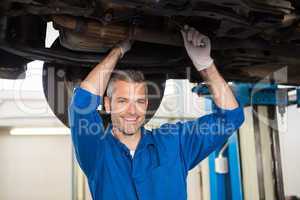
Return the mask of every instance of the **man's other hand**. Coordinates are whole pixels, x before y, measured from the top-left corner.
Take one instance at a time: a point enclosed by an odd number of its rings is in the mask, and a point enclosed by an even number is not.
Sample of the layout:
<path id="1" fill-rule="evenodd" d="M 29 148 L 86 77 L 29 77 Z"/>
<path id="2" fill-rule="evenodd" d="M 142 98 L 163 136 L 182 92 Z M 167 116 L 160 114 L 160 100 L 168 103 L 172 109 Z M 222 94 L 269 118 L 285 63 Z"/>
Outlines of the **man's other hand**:
<path id="1" fill-rule="evenodd" d="M 127 39 L 123 41 L 116 45 L 117 48 L 120 48 L 121 52 L 121 59 L 125 54 L 125 53 L 129 51 L 130 50 L 132 45 L 132 41 L 129 39 Z"/>
<path id="2" fill-rule="evenodd" d="M 195 28 L 185 25 L 183 30 L 181 30 L 182 35 L 184 42 L 184 44 L 188 54 L 197 70 L 200 71 L 209 67 L 213 64 L 213 60 L 210 55 L 211 51 L 211 46 L 210 39 L 206 36 L 197 31 Z"/>

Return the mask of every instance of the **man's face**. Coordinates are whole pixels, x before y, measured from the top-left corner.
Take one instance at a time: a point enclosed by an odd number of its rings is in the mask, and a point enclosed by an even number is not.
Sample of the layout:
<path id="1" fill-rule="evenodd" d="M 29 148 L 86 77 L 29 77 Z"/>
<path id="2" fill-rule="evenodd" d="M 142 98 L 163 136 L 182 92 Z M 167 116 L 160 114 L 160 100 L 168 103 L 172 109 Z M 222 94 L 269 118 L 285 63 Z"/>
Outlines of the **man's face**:
<path id="1" fill-rule="evenodd" d="M 110 103 L 105 107 L 110 106 L 111 118 L 114 127 L 125 134 L 130 135 L 137 133 L 144 122 L 147 108 L 148 104 L 148 100 L 146 94 L 145 87 L 145 83 L 140 83 L 128 82 L 119 80 L 114 83 L 114 87 L 112 97 L 110 101 L 106 99 Z"/>

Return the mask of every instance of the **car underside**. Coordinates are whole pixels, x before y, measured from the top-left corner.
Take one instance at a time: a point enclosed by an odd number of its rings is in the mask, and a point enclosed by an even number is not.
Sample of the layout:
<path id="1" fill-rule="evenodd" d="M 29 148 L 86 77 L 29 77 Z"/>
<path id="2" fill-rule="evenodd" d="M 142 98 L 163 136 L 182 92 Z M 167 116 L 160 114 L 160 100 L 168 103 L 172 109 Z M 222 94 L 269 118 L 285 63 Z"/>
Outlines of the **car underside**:
<path id="1" fill-rule="evenodd" d="M 133 49 L 120 60 L 118 68 L 123 69 L 138 69 L 144 72 L 146 78 L 160 84 L 163 91 L 163 84 L 167 78 L 188 78 L 195 83 L 201 81 L 185 51 L 179 30 L 186 24 L 192 26 L 210 38 L 212 42 L 212 57 L 227 81 L 257 82 L 281 68 L 287 66 L 287 78 L 283 80 L 277 80 L 273 77 L 271 81 L 286 84 L 300 85 L 300 34 L 300 3 L 295 0 L 128 0 L 124 1 L 116 0 L 55 0 L 2 0 L 0 4 L 0 78 L 8 78 L 13 79 L 22 78 L 28 62 L 35 60 L 45 60 L 44 70 L 47 77 L 43 82 L 46 96 L 51 107 L 59 118 L 66 123 L 66 115 L 64 109 L 60 114 L 57 110 L 59 102 L 64 101 L 53 91 L 49 92 L 49 77 L 54 78 L 54 83 L 64 81 L 67 90 L 84 78 L 91 68 L 103 58 L 111 48 L 128 37 L 135 41 Z M 59 32 L 59 37 L 50 48 L 45 48 L 46 26 L 50 20 Z M 161 100 L 162 93 L 159 100 L 153 100 L 152 110 L 156 110 Z M 63 71 L 63 76 L 56 76 L 58 71 Z M 55 85 L 53 90 L 60 90 Z M 56 96 L 51 101 L 50 97 Z"/>

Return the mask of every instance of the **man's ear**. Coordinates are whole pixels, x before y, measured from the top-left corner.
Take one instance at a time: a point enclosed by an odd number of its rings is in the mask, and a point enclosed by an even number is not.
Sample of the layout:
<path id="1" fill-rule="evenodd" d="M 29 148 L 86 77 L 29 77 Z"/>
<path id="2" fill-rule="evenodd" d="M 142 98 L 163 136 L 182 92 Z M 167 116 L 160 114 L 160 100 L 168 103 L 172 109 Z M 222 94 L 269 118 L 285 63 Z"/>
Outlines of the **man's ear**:
<path id="1" fill-rule="evenodd" d="M 111 111 L 111 102 L 109 97 L 107 96 L 105 96 L 104 99 L 104 103 L 105 111 L 108 113 L 112 112 Z"/>

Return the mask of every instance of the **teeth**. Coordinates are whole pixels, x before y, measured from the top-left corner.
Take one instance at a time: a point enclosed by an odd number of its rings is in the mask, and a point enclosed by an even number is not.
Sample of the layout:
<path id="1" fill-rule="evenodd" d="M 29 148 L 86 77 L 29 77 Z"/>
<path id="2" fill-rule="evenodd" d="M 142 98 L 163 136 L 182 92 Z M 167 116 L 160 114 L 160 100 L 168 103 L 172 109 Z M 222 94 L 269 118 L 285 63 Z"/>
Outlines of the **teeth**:
<path id="1" fill-rule="evenodd" d="M 136 121 L 137 118 L 123 118 L 127 121 Z"/>

